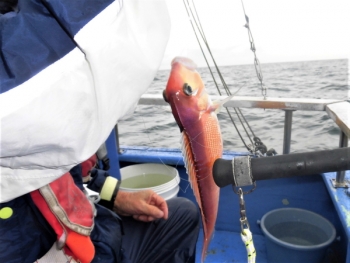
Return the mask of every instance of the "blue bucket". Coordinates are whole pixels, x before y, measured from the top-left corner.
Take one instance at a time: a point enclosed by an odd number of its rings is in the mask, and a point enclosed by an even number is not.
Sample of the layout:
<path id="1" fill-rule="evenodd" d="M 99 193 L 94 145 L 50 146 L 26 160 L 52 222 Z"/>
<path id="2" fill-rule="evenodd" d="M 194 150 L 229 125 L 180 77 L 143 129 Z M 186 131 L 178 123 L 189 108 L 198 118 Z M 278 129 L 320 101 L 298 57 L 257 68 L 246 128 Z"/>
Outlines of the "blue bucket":
<path id="1" fill-rule="evenodd" d="M 284 262 L 289 263 L 299 263 L 301 262 L 316 263 L 322 262 L 325 256 L 328 246 L 334 241 L 336 234 L 334 226 L 325 218 L 313 212 L 301 209 L 293 208 L 284 208 L 273 210 L 264 215 L 261 221 L 261 228 L 265 236 L 268 263 L 280 263 Z"/>

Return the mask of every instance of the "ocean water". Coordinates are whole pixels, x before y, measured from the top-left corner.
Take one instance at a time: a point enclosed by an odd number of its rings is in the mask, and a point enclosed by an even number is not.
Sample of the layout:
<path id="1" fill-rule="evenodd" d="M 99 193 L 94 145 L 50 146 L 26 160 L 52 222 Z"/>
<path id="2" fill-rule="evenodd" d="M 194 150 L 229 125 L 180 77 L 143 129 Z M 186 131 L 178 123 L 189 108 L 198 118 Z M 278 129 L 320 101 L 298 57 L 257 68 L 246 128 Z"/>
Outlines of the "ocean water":
<path id="1" fill-rule="evenodd" d="M 268 89 L 267 97 L 302 98 L 331 99 L 348 100 L 350 96 L 348 59 L 332 60 L 261 64 L 265 84 Z M 138 105 L 132 117 L 119 122 L 118 126 L 121 145 L 175 148 L 179 147 L 180 132 L 168 106 L 150 106 Z M 328 116 L 326 112 L 296 111 L 293 115 L 291 152 L 302 152 L 337 148 L 339 143 L 339 128 Z M 274 148 L 278 153 L 282 153 L 284 125 L 284 111 L 268 109 L 242 109 L 243 113 L 255 133 L 268 148 Z M 262 96 L 259 82 L 256 76 L 254 65 L 237 65 L 220 67 L 221 72 L 231 92 L 235 92 L 240 88 L 236 96 Z M 230 120 L 224 108 L 218 115 L 225 150 L 243 152 L 247 151 Z M 165 87 L 169 76 L 169 70 L 160 70 L 148 90 L 148 94 L 161 94 Z M 204 68 L 198 68 L 209 94 L 218 96 L 218 92 L 208 69 Z M 232 115 L 244 136 L 244 132 L 239 124 L 237 116 Z M 245 135 L 244 140 L 249 144 L 249 139 Z M 225 94 L 222 88 L 221 92 Z"/>

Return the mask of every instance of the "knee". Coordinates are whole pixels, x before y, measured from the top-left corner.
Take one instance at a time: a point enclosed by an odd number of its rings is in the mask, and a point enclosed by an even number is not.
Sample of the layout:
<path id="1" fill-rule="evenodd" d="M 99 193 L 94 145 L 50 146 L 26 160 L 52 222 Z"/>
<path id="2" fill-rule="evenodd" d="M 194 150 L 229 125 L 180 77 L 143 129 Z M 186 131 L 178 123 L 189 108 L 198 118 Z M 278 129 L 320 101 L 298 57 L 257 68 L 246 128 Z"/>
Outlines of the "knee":
<path id="1" fill-rule="evenodd" d="M 180 197 L 179 197 L 168 200 L 169 213 L 171 214 L 173 213 L 177 214 L 177 217 L 181 218 L 181 221 L 189 223 L 191 223 L 194 225 L 199 225 L 200 220 L 199 209 L 197 205 L 195 204 L 190 200 L 186 198 Z"/>

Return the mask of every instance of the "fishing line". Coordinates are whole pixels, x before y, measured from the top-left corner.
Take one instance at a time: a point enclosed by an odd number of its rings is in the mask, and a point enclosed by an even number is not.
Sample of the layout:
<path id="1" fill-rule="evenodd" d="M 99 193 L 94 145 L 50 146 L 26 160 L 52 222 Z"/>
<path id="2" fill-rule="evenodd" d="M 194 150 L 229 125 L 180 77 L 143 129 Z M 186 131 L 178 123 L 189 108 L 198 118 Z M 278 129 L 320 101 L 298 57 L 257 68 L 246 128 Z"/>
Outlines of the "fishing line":
<path id="1" fill-rule="evenodd" d="M 194 21 L 200 34 L 201 34 L 204 43 L 205 43 L 208 50 L 221 80 L 224 88 L 225 89 L 227 94 L 231 96 L 231 93 L 227 86 L 211 52 L 210 48 L 207 41 L 203 30 L 201 26 L 201 22 L 197 23 L 196 19 L 192 20 L 190 14 L 190 12 L 193 18 L 193 14 L 192 10 L 188 1 L 188 0 L 187 1 L 187 6 L 185 0 L 183 0 L 189 19 L 196 38 L 203 56 L 206 62 L 208 68 L 211 74 L 213 80 L 218 91 L 219 95 L 222 95 L 210 66 L 204 51 L 201 44 L 194 26 L 192 21 Z M 252 152 L 252 151 L 245 142 L 245 141 L 242 136 L 228 108 L 226 108 L 226 110 L 241 140 L 248 151 Z M 199 18 L 196 8 L 195 11 L 198 20 L 200 21 Z M 252 144 L 254 143 L 252 141 L 248 133 L 248 136 Z M 234 109 L 237 115 L 237 111 L 234 107 Z M 192 2 L 192 3 L 194 7 L 195 8 L 193 1 Z"/>
<path id="2" fill-rule="evenodd" d="M 192 4 L 194 7 L 197 18 L 192 20 L 190 14 L 190 12 L 193 18 L 194 16 L 188 0 L 187 1 L 187 6 L 185 0 L 183 0 L 185 7 L 191 23 L 191 25 L 202 53 L 212 77 L 219 94 L 220 95 L 222 95 L 215 78 L 209 64 L 201 44 L 194 26 L 192 21 L 194 21 L 200 34 L 201 34 L 203 42 L 204 42 L 208 50 L 222 83 L 227 95 L 231 96 L 231 93 L 225 82 L 223 77 L 221 73 L 211 52 L 211 50 L 205 36 L 204 31 L 201 25 L 199 17 L 194 4 L 193 0 L 192 0 Z M 243 138 L 234 120 L 228 108 L 226 108 L 226 110 L 241 140 L 245 146 L 248 150 L 248 151 L 252 152 L 252 149 L 250 149 Z M 240 118 L 239 118 L 241 123 L 248 136 L 248 137 L 252 144 L 253 144 L 253 142 L 248 134 L 244 125 Z M 235 111 L 238 117 L 239 117 L 238 112 L 237 114 L 238 111 L 243 115 L 239 109 L 234 108 Z M 197 24 L 197 20 L 198 19 L 199 22 Z"/>
<path id="3" fill-rule="evenodd" d="M 213 56 L 208 42 L 204 33 L 198 14 L 197 10 L 193 1 L 194 0 L 191 0 L 193 7 L 195 11 L 196 16 L 194 16 L 194 15 L 191 8 L 190 7 L 188 0 L 187 1 L 190 12 L 193 18 L 199 32 L 201 33 L 202 39 L 207 49 L 214 64 L 220 79 L 226 92 L 226 94 L 230 96 L 232 94 L 231 93 L 225 81 Z M 216 85 L 220 95 L 221 95 L 218 85 Z M 202 46 L 201 45 L 199 40 L 197 36 L 197 40 L 200 46 Z M 210 71 L 211 71 L 208 61 L 207 64 L 207 65 Z M 194 26 L 192 24 L 192 26 L 194 30 Z M 202 52 L 204 56 L 205 56 L 204 52 Z M 206 62 L 208 60 L 205 58 Z"/>
<path id="4" fill-rule="evenodd" d="M 209 44 L 207 40 L 196 8 L 193 0 L 191 1 L 194 11 L 193 13 L 189 0 L 183 0 L 184 5 L 196 38 L 204 58 L 213 80 L 218 91 L 219 95 L 222 95 L 213 73 L 206 56 L 201 43 L 198 36 L 197 31 L 198 31 L 208 51 L 213 62 L 222 84 L 225 91 L 228 96 L 232 95 L 225 81 L 210 49 Z M 254 139 L 254 141 L 258 140 L 260 145 L 262 144 L 259 138 L 255 136 L 255 134 L 252 129 L 247 120 L 244 116 L 242 112 L 239 108 L 233 108 L 248 138 L 252 145 L 259 146 L 255 143 L 254 143 L 246 127 L 247 126 L 251 133 Z M 259 149 L 256 146 L 255 149 L 247 145 L 236 124 L 228 108 L 226 108 L 227 113 L 239 136 L 244 145 L 249 152 L 257 154 Z M 260 65 L 255 63 L 255 66 Z M 196 29 L 193 23 L 195 23 Z M 236 93 L 240 90 L 239 89 Z"/>
<path id="5" fill-rule="evenodd" d="M 140 114 L 144 128 L 145 132 L 142 133 L 145 134 L 146 134 L 148 138 L 150 144 L 153 145 L 154 145 L 154 143 L 151 139 L 149 130 L 150 130 L 148 126 L 147 128 L 146 122 L 144 118 L 143 114 Z M 189 180 L 187 180 L 183 178 L 180 177 L 180 180 L 186 181 L 187 185 L 185 189 L 183 189 L 181 187 L 179 183 L 179 189 L 184 193 L 186 193 L 188 188 L 189 188 L 190 184 Z M 168 165 L 157 155 L 157 157 L 162 164 L 168 169 Z M 181 160 L 181 158 L 180 157 L 175 165 L 176 169 L 178 167 Z M 149 149 L 146 149 L 146 153 L 148 150 Z"/>

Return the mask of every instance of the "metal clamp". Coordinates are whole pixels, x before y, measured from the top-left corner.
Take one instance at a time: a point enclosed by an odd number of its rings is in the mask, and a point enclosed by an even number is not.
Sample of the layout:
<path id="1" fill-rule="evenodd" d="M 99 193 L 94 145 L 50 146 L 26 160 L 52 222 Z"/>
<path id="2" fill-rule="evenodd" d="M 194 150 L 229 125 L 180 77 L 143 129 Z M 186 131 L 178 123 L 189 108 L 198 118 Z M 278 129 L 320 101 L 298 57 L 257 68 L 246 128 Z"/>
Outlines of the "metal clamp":
<path id="1" fill-rule="evenodd" d="M 344 180 L 341 182 L 337 182 L 337 180 L 335 179 L 331 179 L 332 185 L 335 188 L 349 188 L 350 184 L 350 181 L 348 180 Z"/>
<path id="2" fill-rule="evenodd" d="M 248 220 L 247 221 L 246 211 L 244 198 L 244 194 L 241 187 L 240 189 L 239 187 L 238 192 L 239 197 L 240 215 L 240 221 L 242 233 L 244 233 L 244 229 L 248 229 L 250 228 Z"/>
<path id="3" fill-rule="evenodd" d="M 238 187 L 248 186 L 253 185 L 253 188 L 246 192 L 243 192 L 243 194 L 246 194 L 250 193 L 255 190 L 256 186 L 256 182 L 254 181 L 253 180 L 251 169 L 251 157 L 249 156 L 241 156 L 239 157 L 235 157 L 232 161 L 232 167 L 234 183 L 233 187 L 233 191 L 237 194 L 239 194 L 240 193 L 235 190 L 235 186 Z"/>

